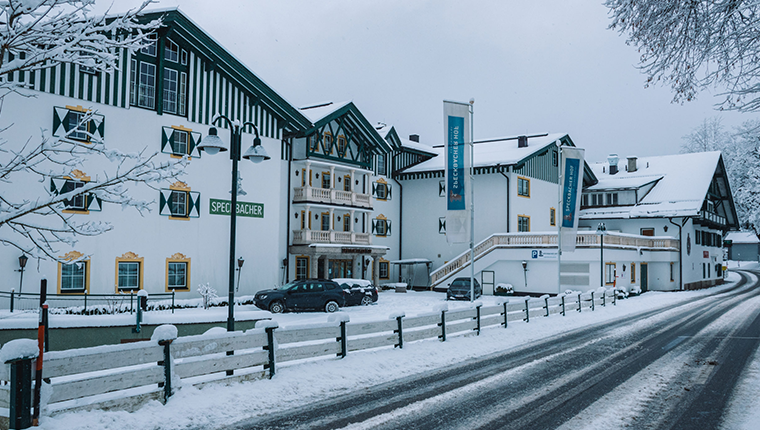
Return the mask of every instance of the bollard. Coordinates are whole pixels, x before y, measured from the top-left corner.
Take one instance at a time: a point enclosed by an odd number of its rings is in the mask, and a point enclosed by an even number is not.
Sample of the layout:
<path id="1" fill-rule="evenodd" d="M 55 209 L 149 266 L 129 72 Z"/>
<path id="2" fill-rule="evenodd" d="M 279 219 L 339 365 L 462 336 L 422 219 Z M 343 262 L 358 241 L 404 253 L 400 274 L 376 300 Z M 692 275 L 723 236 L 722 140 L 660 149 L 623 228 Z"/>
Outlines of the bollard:
<path id="1" fill-rule="evenodd" d="M 549 317 L 549 307 L 548 302 L 549 298 L 547 297 L 544 298 L 545 302 L 545 317 Z"/>
<path id="2" fill-rule="evenodd" d="M 88 295 L 86 291 L 84 294 L 84 306 L 83 315 L 87 315 L 87 299 Z"/>
<path id="3" fill-rule="evenodd" d="M 173 289 L 172 294 L 172 301 L 171 308 L 172 314 L 174 314 L 175 306 L 175 292 Z"/>
<path id="4" fill-rule="evenodd" d="M 403 325 L 402 320 L 404 316 L 404 315 L 396 316 L 397 324 L 398 329 L 393 331 L 398 333 L 398 344 L 393 346 L 395 347 L 399 347 L 399 349 L 403 349 Z"/>
<path id="5" fill-rule="evenodd" d="M 141 331 L 142 310 L 142 306 L 138 306 L 137 308 L 136 317 L 136 327 L 132 329 L 133 334 L 134 333 L 140 333 Z"/>
<path id="6" fill-rule="evenodd" d="M 265 330 L 267 334 L 268 345 L 263 348 L 268 351 L 268 356 L 269 364 L 265 365 L 265 369 L 269 369 L 269 378 L 271 379 L 275 374 L 275 353 L 274 330 L 278 327 L 266 327 Z"/>
<path id="7" fill-rule="evenodd" d="M 592 290 L 591 295 L 591 310 L 594 311 L 595 309 L 594 293 Z"/>
<path id="8" fill-rule="evenodd" d="M 616 297 L 617 295 L 615 290 L 613 288 L 613 306 L 616 306 Z"/>
<path id="9" fill-rule="evenodd" d="M 14 312 L 14 301 L 15 291 L 13 288 L 10 293 L 10 311 L 11 313 Z"/>
<path id="10" fill-rule="evenodd" d="M 578 312 L 582 312 L 581 306 L 582 308 L 581 295 L 583 294 L 579 293 L 578 296 Z"/>
<path id="11" fill-rule="evenodd" d="M 526 316 L 524 320 L 524 321 L 529 322 L 530 315 L 529 314 L 529 303 L 530 297 L 529 297 L 525 299 L 525 312 Z"/>
<path id="12" fill-rule="evenodd" d="M 476 327 L 477 335 L 479 336 L 480 335 L 481 327 L 481 306 L 483 305 L 477 305 L 476 308 L 476 317 L 475 319 L 477 320 Z"/>
<path id="13" fill-rule="evenodd" d="M 130 316 L 134 311 L 134 293 L 130 292 Z"/>
<path id="14" fill-rule="evenodd" d="M 10 394 L 9 417 L 9 428 L 14 429 L 25 429 L 31 427 L 32 423 L 31 409 L 32 405 L 32 361 L 35 358 L 23 358 L 6 362 L 6 364 L 10 364 Z"/>
<path id="15" fill-rule="evenodd" d="M 442 329 L 442 334 L 438 338 L 445 342 L 446 340 L 446 320 L 445 318 L 446 310 L 442 310 L 441 313 L 441 323 L 438 324 L 440 325 Z"/>
<path id="16" fill-rule="evenodd" d="M 606 290 L 605 290 L 602 295 L 602 306 L 605 307 L 606 307 Z"/>
<path id="17" fill-rule="evenodd" d="M 504 310 L 503 314 L 504 316 L 504 320 L 503 324 L 505 328 L 505 330 L 508 326 L 508 305 L 509 301 L 507 301 L 503 303 Z"/>
<path id="18" fill-rule="evenodd" d="M 565 310 L 565 297 L 563 294 L 561 297 L 561 301 L 562 313 L 561 311 L 562 316 L 564 316 L 566 315 Z"/>
<path id="19" fill-rule="evenodd" d="M 347 342 L 346 325 L 346 321 L 340 321 L 340 336 L 339 340 L 341 345 L 341 352 L 337 355 L 342 358 L 345 358 L 347 354 Z"/>

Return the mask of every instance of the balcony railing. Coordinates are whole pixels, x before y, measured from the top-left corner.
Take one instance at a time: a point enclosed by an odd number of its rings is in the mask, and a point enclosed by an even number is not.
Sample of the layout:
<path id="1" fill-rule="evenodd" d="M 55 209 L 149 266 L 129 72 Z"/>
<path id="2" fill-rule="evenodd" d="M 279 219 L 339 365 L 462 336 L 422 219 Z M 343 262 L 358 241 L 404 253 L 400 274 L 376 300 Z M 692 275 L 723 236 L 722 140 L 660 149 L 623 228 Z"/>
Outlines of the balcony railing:
<path id="1" fill-rule="evenodd" d="M 370 195 L 357 193 L 350 191 L 346 191 L 338 189 L 330 189 L 305 186 L 294 188 L 293 203 L 318 203 L 333 204 L 359 207 L 372 209 Z"/>
<path id="2" fill-rule="evenodd" d="M 328 244 L 346 244 L 371 245 L 371 235 L 368 233 L 362 233 L 339 231 L 332 230 L 328 231 L 314 230 L 293 230 L 293 245 Z"/>
<path id="3" fill-rule="evenodd" d="M 716 224 L 722 226 L 727 226 L 727 219 L 724 217 L 711 212 L 705 211 L 699 211 L 699 220 L 705 221 Z"/>

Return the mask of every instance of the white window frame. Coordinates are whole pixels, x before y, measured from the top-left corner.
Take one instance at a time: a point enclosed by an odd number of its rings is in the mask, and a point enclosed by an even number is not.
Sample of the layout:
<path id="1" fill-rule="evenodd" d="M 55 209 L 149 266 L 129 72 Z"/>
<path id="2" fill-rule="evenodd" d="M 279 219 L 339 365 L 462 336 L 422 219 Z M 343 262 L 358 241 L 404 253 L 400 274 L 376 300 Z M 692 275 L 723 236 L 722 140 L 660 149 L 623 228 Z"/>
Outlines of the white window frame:
<path id="1" fill-rule="evenodd" d="M 61 292 L 68 291 L 75 292 L 86 291 L 87 285 L 86 286 L 87 261 L 79 261 L 81 262 L 69 263 L 67 264 L 61 263 Z M 75 281 L 81 281 L 81 286 L 72 287 Z M 67 289 L 65 286 L 68 282 L 70 286 Z"/>
<path id="2" fill-rule="evenodd" d="M 118 261 L 118 274 L 117 285 L 119 290 L 138 290 L 140 287 L 140 273 L 141 269 L 139 261 Z M 134 279 L 134 283 L 130 282 Z M 121 270 L 123 266 L 124 270 Z"/>
<path id="3" fill-rule="evenodd" d="M 167 267 L 167 287 L 170 289 L 187 289 L 188 287 L 187 282 L 188 276 L 188 263 L 185 261 L 169 261 Z M 180 276 L 183 282 L 182 284 L 176 283 Z M 177 269 L 182 266 L 182 274 Z"/>
<path id="4" fill-rule="evenodd" d="M 167 203 L 170 208 L 170 215 L 174 217 L 188 217 L 188 210 L 189 196 L 186 191 L 172 190 L 171 192 L 169 201 Z M 181 212 L 178 210 L 181 206 L 184 208 Z"/>

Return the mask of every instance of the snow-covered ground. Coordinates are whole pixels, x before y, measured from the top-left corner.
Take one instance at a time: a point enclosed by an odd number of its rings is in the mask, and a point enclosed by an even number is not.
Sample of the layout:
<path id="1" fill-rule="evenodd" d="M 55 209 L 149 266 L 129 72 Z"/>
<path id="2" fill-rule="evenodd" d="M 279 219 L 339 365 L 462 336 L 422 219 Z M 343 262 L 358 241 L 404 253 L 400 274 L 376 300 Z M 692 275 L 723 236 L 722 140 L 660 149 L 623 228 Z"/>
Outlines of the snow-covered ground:
<path id="1" fill-rule="evenodd" d="M 506 329 L 495 327 L 486 329 L 478 336 L 452 338 L 445 342 L 430 340 L 408 344 L 402 349 L 382 349 L 350 353 L 345 359 L 328 359 L 289 365 L 280 365 L 275 378 L 227 385 L 209 385 L 200 389 L 184 385 L 165 406 L 157 402 L 148 403 L 136 412 L 110 411 L 77 412 L 42 418 L 41 428 L 50 430 L 87 429 L 109 430 L 124 429 L 163 429 L 218 428 L 230 423 L 253 416 L 306 404 L 363 387 L 370 386 L 504 350 L 564 332 L 689 299 L 714 293 L 728 286 L 701 291 L 670 293 L 649 292 L 641 296 L 619 301 L 617 306 L 597 307 L 595 312 L 572 313 L 566 317 L 556 316 L 531 320 L 530 324 L 515 322 Z M 412 292 L 405 294 L 382 292 L 377 306 L 345 308 L 353 322 L 388 318 L 389 314 L 402 310 L 409 316 L 432 311 L 434 305 L 442 303 L 444 295 L 438 293 Z M 275 315 L 275 319 L 283 326 L 326 322 L 327 314 L 313 313 Z M 760 379 L 760 364 L 756 358 L 749 378 Z M 748 379 L 745 388 L 757 394 L 758 381 Z M 733 420 L 740 427 L 742 422 L 751 423 L 755 417 L 745 415 Z M 744 399 L 754 404 L 746 409 L 757 410 L 758 395 Z M 498 299 L 493 297 L 483 297 L 484 306 Z M 451 303 L 451 308 L 470 305 L 465 302 Z M 737 281 L 738 275 L 730 274 L 730 280 Z"/>

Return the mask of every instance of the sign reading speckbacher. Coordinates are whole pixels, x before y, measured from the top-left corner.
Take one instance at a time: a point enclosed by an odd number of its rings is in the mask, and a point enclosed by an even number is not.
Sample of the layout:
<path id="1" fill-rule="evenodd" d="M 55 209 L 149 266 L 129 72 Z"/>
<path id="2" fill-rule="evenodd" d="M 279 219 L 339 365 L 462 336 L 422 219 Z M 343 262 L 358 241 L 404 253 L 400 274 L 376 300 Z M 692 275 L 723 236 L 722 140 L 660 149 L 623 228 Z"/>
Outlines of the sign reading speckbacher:
<path id="1" fill-rule="evenodd" d="M 260 218 L 264 218 L 264 205 L 259 203 L 242 202 L 238 200 L 237 205 L 236 215 L 249 217 Z M 209 199 L 209 213 L 215 215 L 230 215 L 231 201 L 227 200 Z"/>

